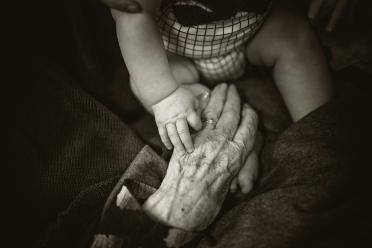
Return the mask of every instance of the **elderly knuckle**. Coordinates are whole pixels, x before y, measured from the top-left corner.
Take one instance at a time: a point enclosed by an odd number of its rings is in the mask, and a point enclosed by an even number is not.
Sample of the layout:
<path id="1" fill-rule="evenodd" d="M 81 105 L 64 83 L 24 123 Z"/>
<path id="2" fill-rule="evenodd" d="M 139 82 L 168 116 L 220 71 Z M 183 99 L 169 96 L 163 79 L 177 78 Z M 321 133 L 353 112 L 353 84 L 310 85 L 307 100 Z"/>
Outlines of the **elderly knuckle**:
<path id="1" fill-rule="evenodd" d="M 171 132 L 168 132 L 168 136 L 171 138 L 178 137 L 178 133 L 173 131 L 169 131 Z"/>
<path id="2" fill-rule="evenodd" d="M 209 119 L 213 119 L 217 116 L 216 115 L 213 111 L 209 110 L 205 110 L 203 113 L 204 118 L 202 119 L 206 120 Z"/>
<path id="3" fill-rule="evenodd" d="M 185 130 L 180 130 L 179 129 L 178 134 L 184 136 L 188 136 L 189 133 L 188 130 L 184 129 Z"/>
<path id="4" fill-rule="evenodd" d="M 226 142 L 231 140 L 230 137 L 232 133 L 232 132 L 231 128 L 225 127 L 221 127 L 220 130 L 220 141 L 222 142 Z"/>

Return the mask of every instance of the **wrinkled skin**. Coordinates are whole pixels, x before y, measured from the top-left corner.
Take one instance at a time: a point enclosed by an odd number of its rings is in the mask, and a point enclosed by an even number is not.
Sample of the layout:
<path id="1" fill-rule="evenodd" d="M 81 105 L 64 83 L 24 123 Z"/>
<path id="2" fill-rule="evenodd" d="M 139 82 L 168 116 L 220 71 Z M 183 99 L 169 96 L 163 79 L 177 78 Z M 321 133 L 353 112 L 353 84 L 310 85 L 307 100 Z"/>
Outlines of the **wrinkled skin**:
<path id="1" fill-rule="evenodd" d="M 159 188 L 142 206 L 149 216 L 162 223 L 188 231 L 199 231 L 205 229 L 214 219 L 220 210 L 229 188 L 231 182 L 243 166 L 246 159 L 253 149 L 257 128 L 257 114 L 246 104 L 240 111 L 240 100 L 235 86 L 228 87 L 223 84 L 218 86 L 213 90 L 210 101 L 203 114 L 203 118 L 218 120 L 216 126 L 212 124 L 206 124 L 203 129 L 194 136 L 195 150 L 192 154 L 184 154 L 176 150 L 172 155 L 165 178 Z M 256 173 L 257 168 L 252 166 L 252 176 Z"/>

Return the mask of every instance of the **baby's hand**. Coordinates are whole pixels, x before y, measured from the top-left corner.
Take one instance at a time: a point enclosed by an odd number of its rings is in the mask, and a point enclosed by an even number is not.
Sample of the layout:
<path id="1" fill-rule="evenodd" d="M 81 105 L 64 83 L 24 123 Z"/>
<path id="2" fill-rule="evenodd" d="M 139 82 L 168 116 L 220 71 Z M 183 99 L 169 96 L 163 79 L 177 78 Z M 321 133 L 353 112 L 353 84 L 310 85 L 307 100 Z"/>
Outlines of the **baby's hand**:
<path id="1" fill-rule="evenodd" d="M 201 110 L 206 103 L 205 98 L 198 97 L 189 90 L 181 86 L 170 95 L 162 100 L 158 103 L 153 105 L 152 107 L 155 117 L 156 123 L 158 127 L 160 137 L 165 146 L 169 149 L 172 149 L 172 145 L 178 150 L 185 153 L 185 148 L 189 153 L 194 150 L 193 144 L 190 133 L 189 125 L 195 130 L 200 130 L 202 126 L 200 115 Z"/>

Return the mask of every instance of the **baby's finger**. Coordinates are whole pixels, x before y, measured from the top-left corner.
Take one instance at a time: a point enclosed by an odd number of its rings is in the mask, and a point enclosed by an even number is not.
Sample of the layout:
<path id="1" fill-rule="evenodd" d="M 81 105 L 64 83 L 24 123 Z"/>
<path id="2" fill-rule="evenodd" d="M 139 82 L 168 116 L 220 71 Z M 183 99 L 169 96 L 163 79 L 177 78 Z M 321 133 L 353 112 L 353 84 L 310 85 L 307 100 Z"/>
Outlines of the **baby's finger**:
<path id="1" fill-rule="evenodd" d="M 193 112 L 190 113 L 187 117 L 187 121 L 190 126 L 195 130 L 198 131 L 202 128 L 202 124 L 201 119 L 199 115 L 197 115 L 197 113 L 193 111 Z"/>
<path id="2" fill-rule="evenodd" d="M 308 15 L 309 18 L 311 19 L 315 19 L 318 15 L 322 6 L 323 6 L 324 2 L 324 0 L 312 0 L 310 4 Z"/>
<path id="3" fill-rule="evenodd" d="M 170 139 L 175 149 L 176 150 L 182 153 L 185 153 L 185 150 L 182 143 L 178 133 L 176 127 L 175 123 L 169 123 L 165 125 L 167 130 L 168 136 Z"/>
<path id="4" fill-rule="evenodd" d="M 178 119 L 176 122 L 176 127 L 180 138 L 182 142 L 188 153 L 190 153 L 194 151 L 194 149 L 190 133 L 188 125 L 186 119 Z"/>
<path id="5" fill-rule="evenodd" d="M 342 16 L 346 8 L 347 4 L 347 0 L 341 0 L 339 1 L 338 1 L 336 6 L 328 23 L 326 29 L 328 30 L 326 31 L 332 32 L 335 27 Z"/>
<path id="6" fill-rule="evenodd" d="M 173 149 L 171 148 L 173 147 L 171 142 L 168 136 L 167 130 L 166 130 L 165 126 L 162 126 L 158 128 L 159 134 L 162 142 L 166 147 L 169 150 Z"/>

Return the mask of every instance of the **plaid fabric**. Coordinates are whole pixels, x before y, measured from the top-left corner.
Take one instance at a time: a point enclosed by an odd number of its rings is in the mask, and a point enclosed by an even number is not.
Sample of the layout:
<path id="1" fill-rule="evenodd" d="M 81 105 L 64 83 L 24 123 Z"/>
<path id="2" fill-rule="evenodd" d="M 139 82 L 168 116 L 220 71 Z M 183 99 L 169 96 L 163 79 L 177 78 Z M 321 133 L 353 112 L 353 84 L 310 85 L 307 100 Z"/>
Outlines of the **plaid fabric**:
<path id="1" fill-rule="evenodd" d="M 163 40 L 166 50 L 171 53 L 184 57 L 190 58 L 193 60 L 203 79 L 209 82 L 218 82 L 237 79 L 244 74 L 246 66 L 245 51 L 245 43 L 257 32 L 261 25 L 268 10 L 264 14 L 260 14 L 249 12 L 238 12 L 231 18 L 206 24 L 191 26 L 185 26 L 180 23 L 175 16 L 172 3 L 163 7 L 159 16 L 158 23 L 160 27 Z M 189 0 L 188 4 L 193 4 L 198 7 L 200 4 Z M 177 4 L 185 4 L 183 1 Z M 208 12 L 207 8 L 203 9 Z"/>

